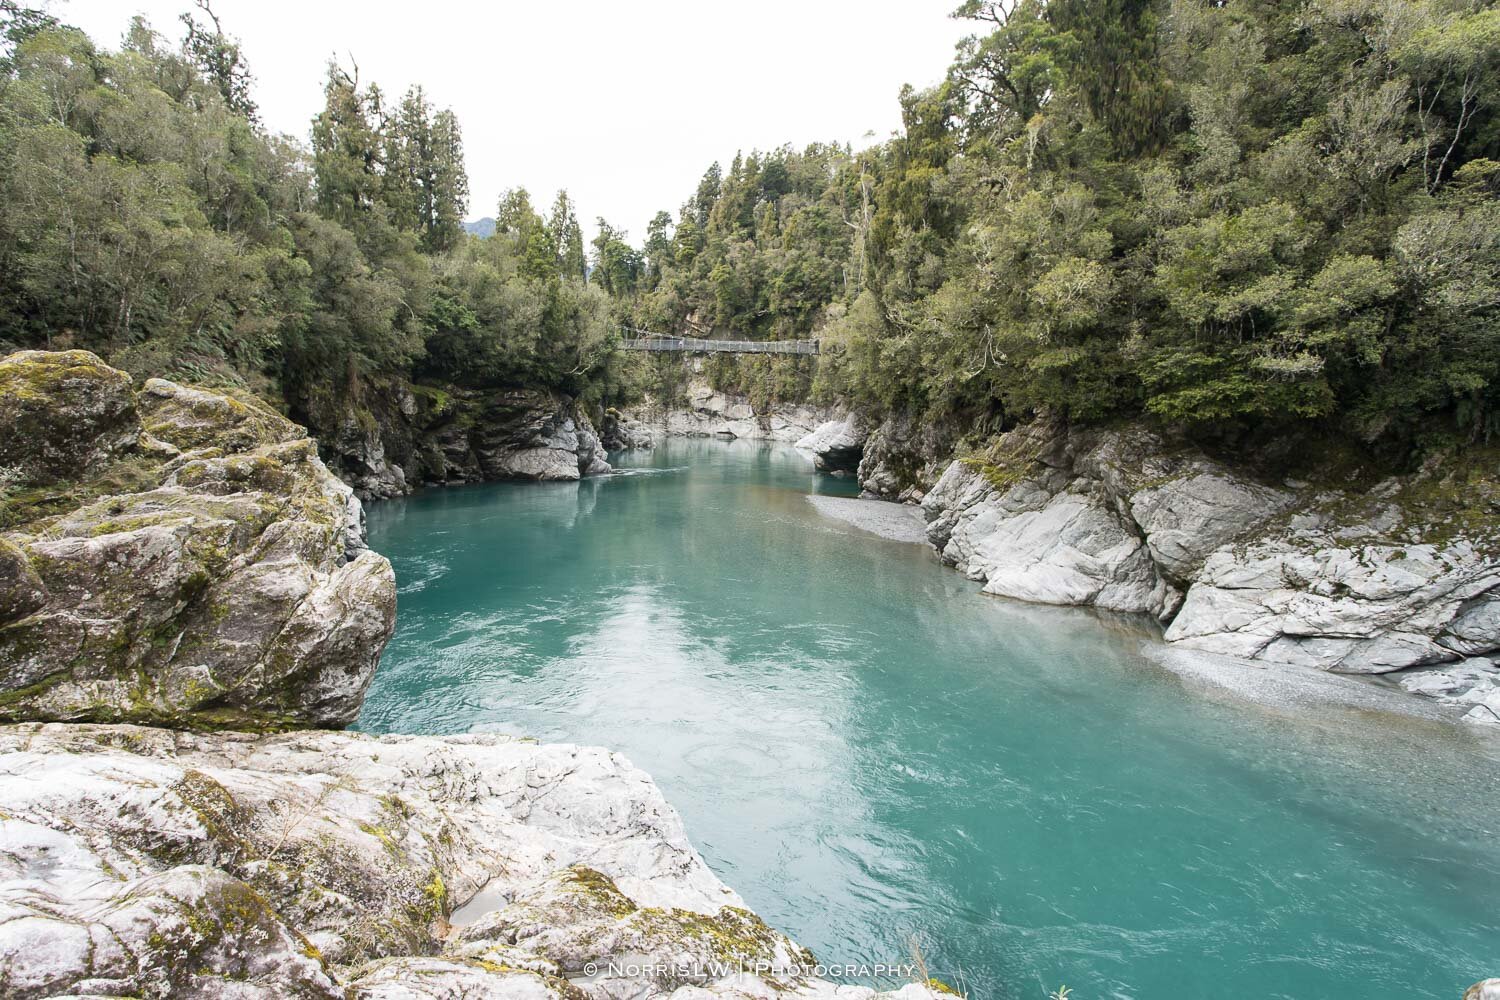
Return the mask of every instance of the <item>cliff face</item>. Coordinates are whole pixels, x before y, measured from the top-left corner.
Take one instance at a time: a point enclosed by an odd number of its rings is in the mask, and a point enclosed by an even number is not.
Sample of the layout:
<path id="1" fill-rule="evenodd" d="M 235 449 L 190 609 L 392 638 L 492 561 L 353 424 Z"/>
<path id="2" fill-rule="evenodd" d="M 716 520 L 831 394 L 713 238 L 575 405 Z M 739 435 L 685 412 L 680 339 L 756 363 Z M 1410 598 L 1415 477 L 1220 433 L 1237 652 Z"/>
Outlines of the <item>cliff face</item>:
<path id="1" fill-rule="evenodd" d="M 363 547 L 360 501 L 324 466 L 304 431 L 252 399 L 151 380 L 142 387 L 86 352 L 23 352 L 0 363 L 0 600 L 0 721 L 0 778 L 0 995 L 24 1000 L 62 995 L 344 1000 L 764 997 L 936 1000 L 922 983 L 889 994 L 820 980 L 809 953 L 761 921 L 703 865 L 676 815 L 647 776 L 611 752 L 491 736 L 405 737 L 305 730 L 353 722 L 394 621 L 394 582 L 388 561 Z M 492 423 L 466 429 L 456 469 L 570 479 L 597 468 L 590 433 L 546 396 L 489 398 Z"/>
<path id="2" fill-rule="evenodd" d="M 941 475 L 944 465 L 960 436 L 956 424 L 921 421 L 908 412 L 897 412 L 877 422 L 856 411 L 823 423 L 795 443 L 798 448 L 812 452 L 816 468 L 833 474 L 855 474 L 866 497 L 917 504 Z"/>
<path id="3" fill-rule="evenodd" d="M 837 415 L 830 409 L 806 404 L 788 405 L 758 410 L 748 398 L 714 390 L 703 377 L 695 377 L 688 383 L 684 405 L 665 405 L 658 400 L 649 400 L 627 411 L 626 418 L 663 436 L 736 438 L 794 443 Z"/>
<path id="4" fill-rule="evenodd" d="M 127 377 L 84 352 L 23 352 L 0 361 L 0 460 L 13 472 L 5 514 L 12 523 L 0 543 L 0 719 L 123 721 L 190 727 L 336 726 L 353 722 L 395 619 L 395 585 L 389 562 L 363 547 L 360 502 L 319 462 L 315 445 L 300 428 L 256 402 L 152 379 L 137 393 Z"/>
<path id="5" fill-rule="evenodd" d="M 371 390 L 358 408 L 346 405 L 332 409 L 313 404 L 305 406 L 314 425 L 320 428 L 320 441 L 331 467 L 363 497 L 399 496 L 425 485 L 445 485 L 505 479 L 568 480 L 611 471 L 598 436 L 586 414 L 568 398 L 535 389 L 477 390 L 450 387 L 442 390 L 395 381 Z"/>
<path id="6" fill-rule="evenodd" d="M 856 413 L 824 425 L 799 443 L 822 469 L 855 468 L 866 494 L 920 502 L 929 521 L 928 538 L 945 562 L 982 584 L 986 593 L 1035 602 L 1150 614 L 1165 624 L 1167 643 L 1225 655 L 1353 673 L 1384 673 L 1469 660 L 1461 669 L 1402 678 L 1403 687 L 1470 709 L 1466 720 L 1500 723 L 1500 674 L 1483 658 L 1500 650 L 1500 476 L 1493 453 L 1435 460 L 1416 474 L 1376 480 L 1324 468 L 1317 483 L 1252 475 L 1250 461 L 1232 465 L 1138 425 L 1104 430 L 1032 424 L 1003 435 L 980 458 L 949 460 L 957 434 L 940 426 L 921 427 L 899 414 L 878 424 Z"/>
<path id="7" fill-rule="evenodd" d="M 946 562 L 984 584 L 985 592 L 1044 603 L 1085 605 L 1154 615 L 1167 624 L 1166 642 L 1244 659 L 1282 662 L 1352 673 L 1382 673 L 1487 654 L 1500 649 L 1500 493 L 1492 471 L 1439 463 L 1417 474 L 1368 485 L 1258 480 L 1190 448 L 1173 448 L 1144 428 L 1085 432 L 1032 425 L 998 441 L 994 462 L 952 462 L 923 502 L 931 541 Z"/>

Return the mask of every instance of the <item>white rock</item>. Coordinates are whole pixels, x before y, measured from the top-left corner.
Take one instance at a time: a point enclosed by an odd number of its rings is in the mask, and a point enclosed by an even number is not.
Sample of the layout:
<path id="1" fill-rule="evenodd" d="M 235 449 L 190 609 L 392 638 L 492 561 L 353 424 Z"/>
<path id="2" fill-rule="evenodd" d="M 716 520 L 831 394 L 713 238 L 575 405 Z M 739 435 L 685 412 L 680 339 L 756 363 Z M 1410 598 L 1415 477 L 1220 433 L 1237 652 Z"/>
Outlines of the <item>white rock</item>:
<path id="1" fill-rule="evenodd" d="M 1208 554 L 1286 507 L 1292 496 L 1213 471 L 1200 471 L 1132 494 L 1129 499 L 1130 513 L 1144 535 L 1154 562 L 1179 579 L 1189 578 Z"/>
<path id="2" fill-rule="evenodd" d="M 1339 545 L 1326 534 L 1307 539 L 1274 539 L 1241 547 L 1225 546 L 1208 558 L 1165 639 L 1212 652 L 1301 663 L 1348 672 L 1378 673 L 1453 659 L 1456 653 L 1479 652 L 1500 646 L 1500 630 L 1490 631 L 1486 621 L 1500 577 L 1493 562 L 1462 540 L 1439 550 L 1433 546 Z"/>
<path id="3" fill-rule="evenodd" d="M 825 421 L 797 441 L 795 447 L 813 453 L 815 466 L 822 471 L 852 473 L 858 469 L 869 432 L 868 426 L 855 412 L 839 418 Z"/>
<path id="4" fill-rule="evenodd" d="M 836 416 L 830 409 L 803 404 L 779 406 L 768 412 L 757 412 L 748 399 L 715 391 L 701 376 L 695 376 L 687 385 L 687 407 L 665 406 L 652 399 L 624 415 L 654 429 L 668 437 L 722 437 L 795 443 Z"/>
<path id="5" fill-rule="evenodd" d="M 1158 613 L 1162 608 L 1166 590 L 1139 538 L 1125 531 L 1117 518 L 1092 498 L 1065 492 L 1056 494 L 1039 510 L 1020 512 L 1002 520 L 974 546 L 970 567 L 983 573 L 986 593 L 1042 603 L 1070 605 L 1090 605 L 1117 611 Z"/>
<path id="6" fill-rule="evenodd" d="M 985 592 L 1030 601 L 1150 612 L 1171 623 L 1164 636 L 1169 643 L 1226 655 L 1359 673 L 1381 673 L 1500 650 L 1500 560 L 1461 536 L 1439 545 L 1388 541 L 1403 532 L 1400 508 L 1388 502 L 1361 509 L 1356 499 L 1334 492 L 1295 494 L 1248 481 L 1200 454 L 1170 450 L 1145 431 L 1061 431 L 1031 424 L 996 443 L 1004 467 L 996 470 L 999 488 L 975 467 L 954 461 L 922 502 L 930 540 L 944 561 L 985 585 Z M 1357 531 L 1328 512 L 1360 509 Z M 1298 504 L 1317 508 L 1286 516 Z"/>
<path id="7" fill-rule="evenodd" d="M 1475 724 L 1490 726 L 1500 726 L 1500 688 L 1493 687 L 1483 691 L 1472 690 L 1465 695 L 1463 700 L 1473 706 L 1463 715 L 1463 721 Z"/>
<path id="8" fill-rule="evenodd" d="M 1175 604 L 1175 592 L 1159 573 L 1140 537 L 1128 530 L 1101 492 L 1074 492 L 1089 485 L 1063 475 L 1061 488 L 1053 488 L 1056 477 L 1041 469 L 1035 478 L 1023 478 L 1001 492 L 977 472 L 955 461 L 921 503 L 928 520 L 928 535 L 945 562 L 984 584 L 986 593 L 1039 603 L 1094 606 L 1117 611 L 1163 614 Z"/>
<path id="9" fill-rule="evenodd" d="M 545 997 L 570 995 L 568 982 L 594 998 L 665 996 L 681 984 L 654 972 L 620 976 L 585 968 L 590 962 L 685 963 L 707 967 L 712 959 L 786 968 L 774 978 L 778 994 L 825 995 L 833 988 L 801 973 L 811 956 L 760 921 L 709 870 L 687 840 L 680 820 L 645 774 L 609 751 L 488 736 L 379 738 L 330 732 L 200 735 L 129 726 L 27 724 L 0 728 L 0 964 L 9 997 L 28 998 L 70 993 L 236 997 Z M 482 890 L 496 908 L 456 930 L 446 917 Z"/>

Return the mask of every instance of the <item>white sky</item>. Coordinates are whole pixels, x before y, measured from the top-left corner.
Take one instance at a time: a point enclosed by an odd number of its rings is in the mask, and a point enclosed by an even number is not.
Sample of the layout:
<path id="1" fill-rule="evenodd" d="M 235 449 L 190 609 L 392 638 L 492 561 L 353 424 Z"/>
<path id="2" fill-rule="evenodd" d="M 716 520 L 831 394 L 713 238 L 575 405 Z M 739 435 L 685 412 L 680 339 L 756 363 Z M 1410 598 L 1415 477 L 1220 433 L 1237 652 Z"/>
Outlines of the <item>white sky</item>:
<path id="1" fill-rule="evenodd" d="M 947 17 L 960 0 L 769 0 L 735 3 L 688 0 L 536 2 L 413 0 L 214 0 L 227 33 L 241 37 L 256 81 L 256 98 L 268 127 L 304 138 L 320 104 L 325 65 L 332 54 L 357 59 L 362 81 L 374 81 L 390 96 L 421 82 L 435 105 L 453 107 L 464 130 L 471 219 L 493 214 L 501 191 L 523 185 L 543 211 L 559 187 L 568 188 L 589 234 L 600 214 L 641 241 L 648 219 L 660 208 L 675 214 L 711 161 L 727 165 L 737 150 L 843 140 L 860 147 L 899 128 L 898 88 L 907 81 L 922 87 L 940 80 L 967 25 Z M 54 0 L 52 12 L 115 49 L 133 13 L 141 13 L 168 38 L 180 39 L 179 15 L 191 0 Z"/>

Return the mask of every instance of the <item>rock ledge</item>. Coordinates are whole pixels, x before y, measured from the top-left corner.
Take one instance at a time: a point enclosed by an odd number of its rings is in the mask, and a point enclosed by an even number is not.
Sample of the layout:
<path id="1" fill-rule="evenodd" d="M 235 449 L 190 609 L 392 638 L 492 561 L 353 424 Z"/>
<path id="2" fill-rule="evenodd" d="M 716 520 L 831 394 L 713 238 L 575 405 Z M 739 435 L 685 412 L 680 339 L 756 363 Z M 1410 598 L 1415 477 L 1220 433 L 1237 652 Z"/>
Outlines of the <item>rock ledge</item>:
<path id="1" fill-rule="evenodd" d="M 1372 488 L 1259 482 L 1191 448 L 1172 448 L 1147 429 L 1081 430 L 1032 425 L 1009 433 L 988 456 L 952 462 L 923 502 L 930 540 L 945 562 L 984 584 L 985 593 L 1043 603 L 1079 605 L 1150 614 L 1165 622 L 1167 643 L 1240 658 L 1296 664 L 1349 673 L 1382 673 L 1484 655 L 1500 649 L 1500 494 L 1494 482 L 1437 464 L 1409 477 L 1391 479 Z"/>
<path id="2" fill-rule="evenodd" d="M 59 995 L 236 998 L 431 998 L 816 997 L 871 1000 L 874 990 L 833 985 L 802 973 L 812 956 L 758 919 L 710 872 L 688 842 L 678 817 L 644 773 L 609 751 L 488 736 L 429 738 L 309 732 L 268 736 L 189 734 L 129 726 L 33 724 L 0 728 L 0 993 L 21 1000 Z M 935 992 L 914 983 L 887 998 L 934 1000 Z"/>

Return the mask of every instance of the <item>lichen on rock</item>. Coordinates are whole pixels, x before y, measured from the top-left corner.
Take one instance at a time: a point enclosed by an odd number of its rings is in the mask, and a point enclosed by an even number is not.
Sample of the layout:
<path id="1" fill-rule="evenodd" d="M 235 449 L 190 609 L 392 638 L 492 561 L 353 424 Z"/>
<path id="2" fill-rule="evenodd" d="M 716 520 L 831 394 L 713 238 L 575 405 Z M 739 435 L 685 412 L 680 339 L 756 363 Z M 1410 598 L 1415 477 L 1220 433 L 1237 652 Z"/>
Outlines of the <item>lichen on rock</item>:
<path id="1" fill-rule="evenodd" d="M 75 350 L 62 352 L 22 351 L 0 359 L 0 466 L 18 469 L 26 484 L 46 484 L 79 478 L 116 456 L 135 448 L 142 430 L 128 374 L 110 367 L 88 351 Z"/>
<path id="2" fill-rule="evenodd" d="M 707 996 L 827 996 L 871 1000 L 874 990 L 831 985 L 808 974 L 811 956 L 749 912 L 692 850 L 679 819 L 647 776 L 609 751 L 485 736 L 409 737 L 310 732 L 264 736 L 182 733 L 132 726 L 25 724 L 0 729 L 0 992 L 21 999 L 65 994 L 231 997 L 349 997 L 654 998 L 691 986 Z M 494 908 L 457 927 L 458 912 L 477 899 L 493 899 Z M 930 1000 L 926 988 L 908 989 L 902 1000 Z"/>
<path id="3" fill-rule="evenodd" d="M 319 461 L 315 445 L 300 428 L 257 401 L 151 379 L 138 395 L 131 392 L 129 378 L 84 352 L 23 352 L 0 361 L 0 440 L 33 434 L 32 457 L 19 456 L 25 468 L 75 477 L 61 511 L 43 510 L 0 537 L 0 718 L 143 722 L 184 727 L 265 729 L 349 723 L 354 719 L 394 621 L 394 580 L 388 561 L 361 546 L 358 501 Z M 108 472 L 124 461 L 137 470 L 136 488 L 118 492 Z M 34 385 L 48 386 L 53 395 L 30 395 Z"/>

